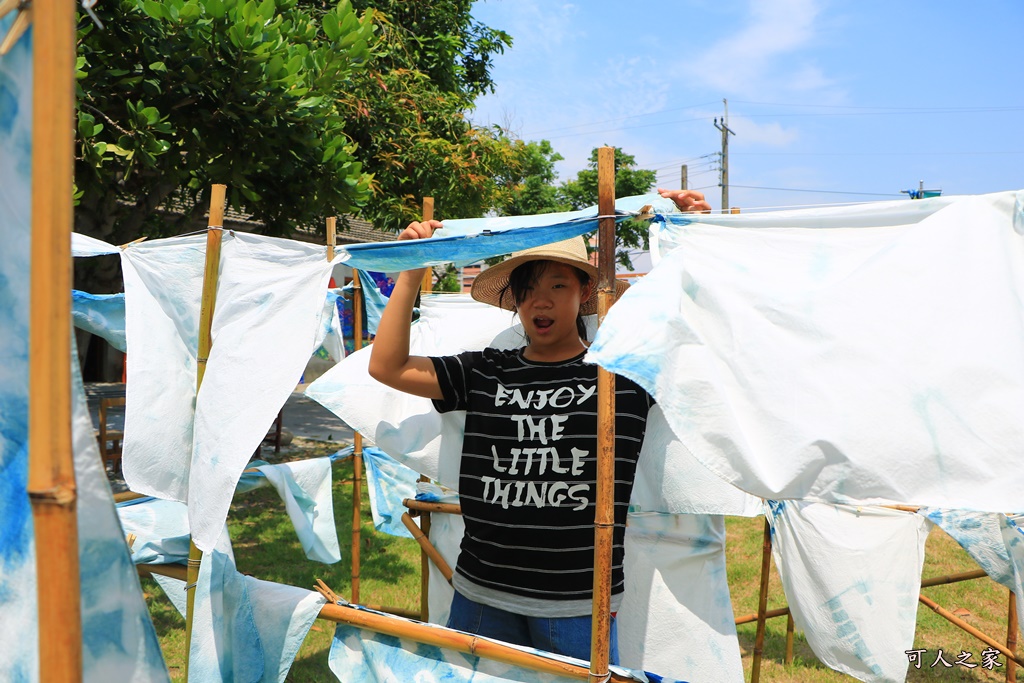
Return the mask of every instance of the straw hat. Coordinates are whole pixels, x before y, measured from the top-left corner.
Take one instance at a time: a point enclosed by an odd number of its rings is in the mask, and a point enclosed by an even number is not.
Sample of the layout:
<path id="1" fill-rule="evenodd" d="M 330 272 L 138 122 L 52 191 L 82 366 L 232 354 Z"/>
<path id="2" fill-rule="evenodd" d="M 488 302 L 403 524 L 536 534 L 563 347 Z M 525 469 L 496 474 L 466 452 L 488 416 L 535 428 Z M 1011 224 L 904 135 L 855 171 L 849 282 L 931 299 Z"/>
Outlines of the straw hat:
<path id="1" fill-rule="evenodd" d="M 582 270 L 589 275 L 592 285 L 596 286 L 598 278 L 598 269 L 589 262 L 583 237 L 573 238 L 512 253 L 506 260 L 481 272 L 474 280 L 470 295 L 476 300 L 508 310 L 515 310 L 510 292 L 499 302 L 501 292 L 508 286 L 510 274 L 518 266 L 528 261 L 545 260 L 560 262 Z M 597 293 L 595 287 L 589 299 L 580 305 L 580 313 L 584 315 L 597 313 Z M 616 280 L 615 300 L 628 288 L 628 283 Z"/>

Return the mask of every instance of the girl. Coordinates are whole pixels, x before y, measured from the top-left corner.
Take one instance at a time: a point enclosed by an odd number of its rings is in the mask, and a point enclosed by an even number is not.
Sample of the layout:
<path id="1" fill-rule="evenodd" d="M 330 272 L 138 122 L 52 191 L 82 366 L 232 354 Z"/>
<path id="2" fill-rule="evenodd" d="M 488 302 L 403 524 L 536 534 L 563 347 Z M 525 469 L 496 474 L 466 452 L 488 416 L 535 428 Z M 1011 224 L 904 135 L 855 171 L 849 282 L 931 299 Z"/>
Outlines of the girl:
<path id="1" fill-rule="evenodd" d="M 381 319 L 368 370 L 375 379 L 396 389 L 432 399 L 438 411 L 465 410 L 467 415 L 460 472 L 459 494 L 466 528 L 453 580 L 455 590 L 448 627 L 586 660 L 590 659 L 595 517 L 597 366 L 582 363 L 587 347 L 582 315 L 596 312 L 594 289 L 598 270 L 589 262 L 582 237 L 515 253 L 502 263 L 483 271 L 473 283 L 472 298 L 518 313 L 528 344 L 508 352 L 492 349 L 436 358 L 409 356 L 409 329 L 412 310 L 424 270 L 407 271 L 400 275 Z M 611 612 L 617 611 L 623 591 L 623 544 L 627 508 L 652 397 L 632 381 L 616 376 L 615 461 L 615 517 Z M 685 210 L 708 209 L 699 192 L 662 192 Z M 411 224 L 398 239 L 429 238 L 439 221 Z M 617 663 L 617 637 L 612 619 L 610 662 Z M 626 284 L 616 282 L 619 296 Z"/>

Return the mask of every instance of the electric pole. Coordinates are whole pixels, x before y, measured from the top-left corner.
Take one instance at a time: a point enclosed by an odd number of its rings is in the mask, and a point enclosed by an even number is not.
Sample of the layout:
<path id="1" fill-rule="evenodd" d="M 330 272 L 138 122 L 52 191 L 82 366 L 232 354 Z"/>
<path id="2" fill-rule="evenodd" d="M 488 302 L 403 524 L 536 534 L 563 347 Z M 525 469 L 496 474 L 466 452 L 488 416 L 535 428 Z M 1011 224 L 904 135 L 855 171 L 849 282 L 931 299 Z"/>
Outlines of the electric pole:
<path id="1" fill-rule="evenodd" d="M 714 123 L 715 127 L 721 131 L 722 139 L 721 145 L 722 149 L 721 154 L 721 168 L 720 185 L 722 189 L 722 204 L 721 209 L 723 213 L 729 210 L 729 187 L 728 164 L 728 136 L 736 134 L 728 126 L 728 115 L 727 100 L 723 98 L 724 110 L 724 115 L 722 119 L 715 118 Z"/>
<path id="2" fill-rule="evenodd" d="M 688 190 L 688 166 L 684 164 L 681 167 L 681 190 Z"/>

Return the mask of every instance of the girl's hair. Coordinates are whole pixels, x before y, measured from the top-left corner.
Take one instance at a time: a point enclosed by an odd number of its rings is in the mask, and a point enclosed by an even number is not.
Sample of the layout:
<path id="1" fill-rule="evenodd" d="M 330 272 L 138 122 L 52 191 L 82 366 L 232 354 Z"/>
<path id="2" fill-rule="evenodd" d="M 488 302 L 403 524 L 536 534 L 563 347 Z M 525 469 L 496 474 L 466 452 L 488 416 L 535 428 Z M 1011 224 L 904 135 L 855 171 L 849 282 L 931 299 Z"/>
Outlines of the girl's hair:
<path id="1" fill-rule="evenodd" d="M 498 297 L 499 304 L 503 305 L 508 296 L 516 308 L 526 297 L 528 288 L 534 285 L 542 274 L 553 262 L 549 260 L 533 260 L 522 263 L 511 272 L 507 283 L 500 291 Z M 587 341 L 587 332 L 582 316 L 578 312 L 576 320 L 576 325 L 579 336 L 583 341 Z M 590 282 L 590 276 L 584 271 L 578 268 L 572 267 L 582 287 Z"/>

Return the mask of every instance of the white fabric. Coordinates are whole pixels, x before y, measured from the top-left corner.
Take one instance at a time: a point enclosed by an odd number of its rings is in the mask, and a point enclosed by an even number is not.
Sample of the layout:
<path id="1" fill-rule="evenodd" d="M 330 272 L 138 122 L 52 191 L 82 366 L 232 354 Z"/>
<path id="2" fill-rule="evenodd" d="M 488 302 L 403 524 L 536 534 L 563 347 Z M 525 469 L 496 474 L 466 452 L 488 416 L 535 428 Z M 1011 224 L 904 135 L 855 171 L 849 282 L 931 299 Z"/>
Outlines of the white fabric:
<path id="1" fill-rule="evenodd" d="M 620 662 L 624 666 L 694 683 L 719 683 L 745 680 L 727 578 L 725 552 L 725 525 L 723 516 L 696 515 L 629 514 L 625 540 L 625 590 L 617 621 Z"/>
<path id="2" fill-rule="evenodd" d="M 864 681 L 904 681 L 909 663 L 905 651 L 913 649 L 920 581 L 929 524 L 921 515 L 882 508 L 864 508 L 789 501 L 769 503 L 773 554 L 796 627 L 802 630 L 816 656 L 827 665 Z"/>
<path id="3" fill-rule="evenodd" d="M 300 377 L 324 325 L 323 316 L 331 313 L 324 296 L 331 268 L 324 255 L 324 247 L 242 233 L 224 233 L 215 312 L 212 323 L 213 344 L 200 394 L 196 394 L 196 358 L 206 236 L 183 237 L 139 243 L 121 251 L 126 293 L 127 338 L 132 351 L 128 356 L 128 380 L 123 460 L 126 481 L 133 490 L 162 498 L 187 502 L 194 543 L 205 551 L 212 547 L 220 533 L 241 472 Z"/>
<path id="4" fill-rule="evenodd" d="M 612 308 L 587 358 L 638 381 L 653 392 L 675 433 L 700 462 L 739 488 L 764 498 L 847 503 L 902 503 L 987 511 L 1016 510 L 1024 483 L 1020 446 L 1024 438 L 1024 252 L 1024 191 L 989 195 L 762 214 L 678 218 L 688 224 L 662 227 L 662 242 L 677 246 Z"/>
<path id="5" fill-rule="evenodd" d="M 332 478 L 331 459 L 323 457 L 272 465 L 265 465 L 257 467 L 278 492 L 285 504 L 287 513 L 295 528 L 306 556 L 310 559 L 329 564 L 340 561 L 341 557 L 335 522 L 332 492 Z"/>
<path id="6" fill-rule="evenodd" d="M 71 248 L 73 257 L 90 257 L 118 253 L 118 247 L 95 238 L 79 233 L 71 233 Z"/>
<path id="7" fill-rule="evenodd" d="M 317 401 L 401 463 L 453 489 L 457 488 L 465 419 L 464 412 L 437 414 L 429 400 L 390 389 L 372 379 L 367 371 L 371 347 L 352 354 L 308 386 L 304 395 Z M 719 514 L 754 516 L 761 513 L 761 501 L 729 485 L 698 463 L 672 434 L 659 407 L 650 412 L 647 434 L 640 457 L 631 505 L 634 510 L 649 512 Z M 415 355 L 447 355 L 486 347 L 515 348 L 526 344 L 521 325 L 511 313 L 473 300 L 468 295 L 423 297 L 420 318 L 410 331 L 410 352 Z M 592 337 L 595 317 L 588 319 Z"/>

